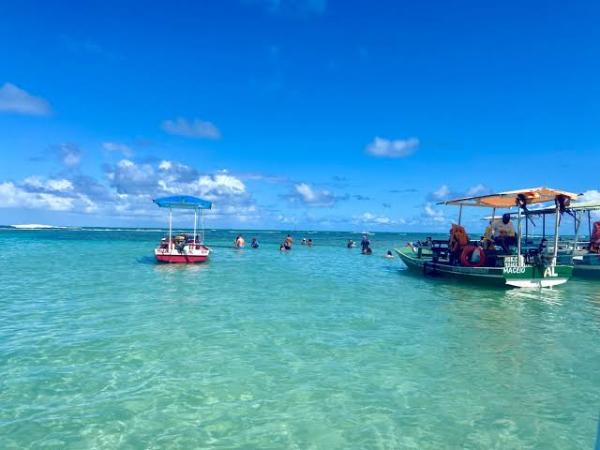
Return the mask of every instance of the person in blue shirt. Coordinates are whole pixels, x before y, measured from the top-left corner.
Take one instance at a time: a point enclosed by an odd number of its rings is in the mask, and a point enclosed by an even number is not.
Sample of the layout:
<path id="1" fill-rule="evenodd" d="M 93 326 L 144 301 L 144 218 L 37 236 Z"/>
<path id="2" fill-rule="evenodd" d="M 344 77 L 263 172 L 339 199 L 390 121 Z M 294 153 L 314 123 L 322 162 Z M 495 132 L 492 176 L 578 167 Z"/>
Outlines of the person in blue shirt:
<path id="1" fill-rule="evenodd" d="M 253 239 L 252 237 L 251 248 L 257 249 L 255 248 L 259 248 L 259 244 L 256 237 L 254 237 Z"/>

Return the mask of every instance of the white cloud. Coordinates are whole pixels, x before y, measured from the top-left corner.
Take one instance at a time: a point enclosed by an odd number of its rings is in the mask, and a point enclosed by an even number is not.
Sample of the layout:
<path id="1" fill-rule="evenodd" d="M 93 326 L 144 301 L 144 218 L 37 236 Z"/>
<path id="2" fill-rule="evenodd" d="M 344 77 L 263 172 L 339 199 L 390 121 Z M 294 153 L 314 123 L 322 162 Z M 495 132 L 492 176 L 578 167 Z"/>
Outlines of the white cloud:
<path id="1" fill-rule="evenodd" d="M 465 193 L 467 197 L 475 196 L 480 195 L 484 195 L 489 192 L 489 188 L 482 184 L 477 184 L 477 185 L 470 187 Z"/>
<path id="2" fill-rule="evenodd" d="M 43 98 L 34 96 L 22 89 L 11 83 L 5 83 L 0 89 L 0 112 L 14 113 L 18 114 L 43 116 L 51 114 L 51 108 L 49 103 Z"/>
<path id="3" fill-rule="evenodd" d="M 121 143 L 111 142 L 103 142 L 102 145 L 103 149 L 109 152 L 121 152 L 124 156 L 129 158 L 133 156 L 134 152 L 130 147 L 126 145 Z"/>
<path id="4" fill-rule="evenodd" d="M 29 192 L 17 186 L 11 182 L 2 182 L 0 185 L 0 207 L 5 208 L 22 208 L 45 209 L 56 211 L 66 211 L 73 209 L 73 198 L 67 197 L 62 197 L 51 193 L 39 192 Z"/>
<path id="5" fill-rule="evenodd" d="M 209 199 L 215 199 L 222 196 L 240 196 L 246 194 L 246 186 L 239 178 L 225 173 L 201 176 L 196 182 L 195 186 L 199 194 L 208 198 Z"/>
<path id="6" fill-rule="evenodd" d="M 450 190 L 448 186 L 444 184 L 444 185 L 440 186 L 437 190 L 432 193 L 432 197 L 438 200 L 442 200 L 448 197 L 450 193 Z"/>
<path id="7" fill-rule="evenodd" d="M 219 139 L 221 136 L 220 130 L 211 122 L 198 119 L 189 120 L 180 117 L 174 120 L 165 120 L 161 126 L 164 131 L 170 134 L 192 138 L 196 138 Z"/>
<path id="8" fill-rule="evenodd" d="M 70 168 L 77 166 L 80 162 L 82 153 L 78 146 L 71 144 L 61 144 L 58 148 L 58 155 L 60 159 L 64 165 Z"/>
<path id="9" fill-rule="evenodd" d="M 391 225 L 397 223 L 386 216 L 379 216 L 369 212 L 366 212 L 361 215 L 355 217 L 355 223 L 373 224 L 382 225 Z M 405 223 L 401 219 L 398 223 Z"/>
<path id="10" fill-rule="evenodd" d="M 320 206 L 322 207 L 334 205 L 338 199 L 334 194 L 327 190 L 319 190 L 306 183 L 299 183 L 294 185 L 292 194 L 287 197 L 292 201 L 299 200 L 306 205 L 315 206 Z"/>
<path id="11" fill-rule="evenodd" d="M 438 189 L 433 192 L 429 194 L 429 200 L 440 201 L 446 200 L 450 198 L 458 198 L 476 196 L 480 195 L 484 195 L 490 192 L 489 188 L 483 184 L 478 184 L 473 186 L 469 188 L 463 192 L 456 192 L 451 190 L 448 185 L 443 184 Z"/>
<path id="12" fill-rule="evenodd" d="M 66 179 L 52 179 L 46 180 L 37 176 L 30 176 L 23 180 L 24 185 L 30 188 L 41 190 L 59 192 L 68 192 L 73 190 L 73 185 L 71 181 Z"/>
<path id="13" fill-rule="evenodd" d="M 424 206 L 423 210 L 423 214 L 426 218 L 430 219 L 435 222 L 440 223 L 446 222 L 446 219 L 444 214 L 443 211 L 434 208 L 431 203 L 426 203 Z"/>
<path id="14" fill-rule="evenodd" d="M 311 187 L 311 186 L 305 183 L 301 183 L 294 186 L 296 191 L 302 198 L 305 202 L 310 203 L 315 202 L 318 198 L 317 194 Z"/>
<path id="15" fill-rule="evenodd" d="M 600 191 L 596 190 L 589 190 L 584 192 L 583 192 L 582 196 L 578 197 L 577 201 L 580 202 L 600 202 Z"/>
<path id="16" fill-rule="evenodd" d="M 173 166 L 173 164 L 172 162 L 167 160 L 164 160 L 160 162 L 159 166 L 159 170 L 162 170 L 166 171 L 170 170 Z"/>
<path id="17" fill-rule="evenodd" d="M 375 137 L 373 141 L 366 148 L 366 152 L 372 156 L 392 158 L 400 158 L 408 156 L 414 153 L 417 149 L 420 143 L 417 138 L 413 138 L 394 140 L 390 140 L 378 137 Z"/>

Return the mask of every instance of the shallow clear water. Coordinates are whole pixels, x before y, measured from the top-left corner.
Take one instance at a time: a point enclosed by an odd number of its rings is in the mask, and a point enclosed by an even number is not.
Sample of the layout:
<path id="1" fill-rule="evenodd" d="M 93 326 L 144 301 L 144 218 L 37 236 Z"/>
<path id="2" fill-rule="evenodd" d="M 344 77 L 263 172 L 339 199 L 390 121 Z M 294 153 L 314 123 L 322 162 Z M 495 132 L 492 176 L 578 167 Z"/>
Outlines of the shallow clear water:
<path id="1" fill-rule="evenodd" d="M 151 256 L 160 232 L 104 231 L 2 231 L 0 240 L 0 448 L 295 448 L 299 449 L 402 448 L 503 448 L 578 449 L 593 447 L 600 403 L 600 282 L 575 281 L 554 290 L 536 291 L 470 288 L 462 284 L 418 277 L 404 270 L 401 261 L 382 258 L 384 251 L 419 236 L 380 234 L 373 236 L 375 255 L 367 257 L 344 247 L 344 240 L 361 236 L 341 233 L 304 234 L 316 240 L 313 249 L 296 245 L 288 255 L 278 252 L 281 232 L 245 233 L 247 239 L 256 234 L 263 244 L 259 250 L 229 248 L 236 232 L 207 232 L 207 242 L 215 248 L 209 264 L 194 266 L 155 265 Z"/>

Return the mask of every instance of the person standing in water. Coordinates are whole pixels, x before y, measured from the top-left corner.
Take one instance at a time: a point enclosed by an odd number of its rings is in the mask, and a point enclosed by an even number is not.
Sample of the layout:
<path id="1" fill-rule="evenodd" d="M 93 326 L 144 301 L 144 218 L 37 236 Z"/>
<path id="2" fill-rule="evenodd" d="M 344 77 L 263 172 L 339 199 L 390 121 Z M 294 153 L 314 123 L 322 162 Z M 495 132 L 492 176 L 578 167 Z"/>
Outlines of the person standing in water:
<path id="1" fill-rule="evenodd" d="M 254 237 L 253 239 L 252 237 L 251 248 L 255 249 L 259 248 L 259 244 L 256 237 Z"/>
<path id="2" fill-rule="evenodd" d="M 293 243 L 293 239 L 289 233 L 283 243 L 285 250 L 291 250 L 292 248 Z"/>
<path id="3" fill-rule="evenodd" d="M 238 235 L 235 240 L 234 242 L 234 246 L 237 248 L 243 248 L 245 245 L 245 241 L 242 236 L 243 235 Z"/>
<path id="4" fill-rule="evenodd" d="M 367 235 L 365 233 L 361 242 L 361 253 L 365 254 L 369 254 L 373 251 L 370 248 L 370 242 Z"/>

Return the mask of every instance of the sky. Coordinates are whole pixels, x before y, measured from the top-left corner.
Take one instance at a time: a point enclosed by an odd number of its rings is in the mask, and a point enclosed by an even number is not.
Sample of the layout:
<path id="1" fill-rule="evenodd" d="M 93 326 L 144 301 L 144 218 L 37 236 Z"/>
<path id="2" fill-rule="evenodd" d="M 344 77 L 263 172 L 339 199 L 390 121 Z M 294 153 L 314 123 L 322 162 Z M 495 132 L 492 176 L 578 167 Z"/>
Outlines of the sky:
<path id="1" fill-rule="evenodd" d="M 35 2 L 3 2 L 0 26 L 0 224 L 41 223 L 62 226 L 165 226 L 167 216 L 151 202 L 154 197 L 181 194 L 201 196 L 214 202 L 206 221 L 213 227 L 323 230 L 446 231 L 458 212 L 436 203 L 451 197 L 546 185 L 600 199 L 598 168 L 600 145 L 600 5 L 599 1 L 545 2 L 292 0 L 247 0 L 144 2 L 125 1 Z M 463 215 L 470 227 L 482 228 L 484 212 L 476 210 Z"/>

